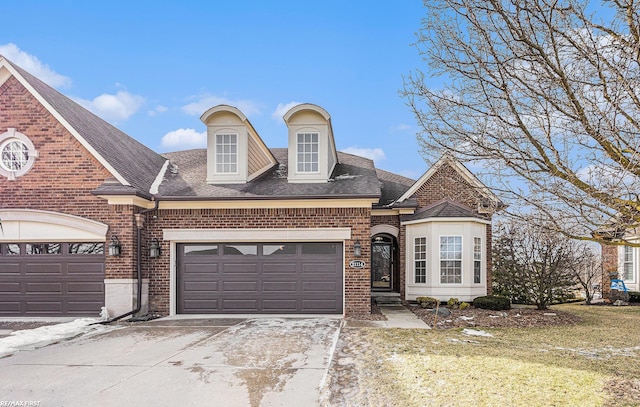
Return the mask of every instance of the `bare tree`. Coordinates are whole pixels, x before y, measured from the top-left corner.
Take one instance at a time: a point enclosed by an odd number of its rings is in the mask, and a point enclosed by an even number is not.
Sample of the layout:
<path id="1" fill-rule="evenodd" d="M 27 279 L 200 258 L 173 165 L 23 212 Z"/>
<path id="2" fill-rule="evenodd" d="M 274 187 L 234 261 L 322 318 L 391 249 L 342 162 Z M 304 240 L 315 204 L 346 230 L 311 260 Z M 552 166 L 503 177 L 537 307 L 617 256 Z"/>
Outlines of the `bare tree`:
<path id="1" fill-rule="evenodd" d="M 576 281 L 573 266 L 580 252 L 576 251 L 577 246 L 575 241 L 567 239 L 562 235 L 531 223 L 520 220 L 514 220 L 498 226 L 493 244 L 494 258 L 494 288 L 496 292 L 510 297 L 513 302 L 530 303 L 535 304 L 538 309 L 546 309 L 553 303 L 567 297 L 568 291 L 575 287 Z"/>
<path id="2" fill-rule="evenodd" d="M 602 290 L 603 276 L 603 260 L 601 255 L 595 251 L 593 247 L 583 244 L 576 243 L 574 254 L 574 259 L 569 266 L 575 277 L 576 281 L 585 292 L 585 300 L 586 304 L 591 304 L 598 287 Z"/>
<path id="3" fill-rule="evenodd" d="M 496 190 L 513 215 L 536 213 L 535 223 L 550 227 L 572 238 L 606 242 L 622 237 L 623 231 L 640 225 L 640 53 L 640 6 L 636 0 L 425 0 L 426 12 L 416 44 L 428 67 L 428 74 L 417 69 L 406 78 L 404 93 L 421 127 L 419 139 L 424 157 L 431 162 L 445 151 L 472 165 L 475 172 Z"/>

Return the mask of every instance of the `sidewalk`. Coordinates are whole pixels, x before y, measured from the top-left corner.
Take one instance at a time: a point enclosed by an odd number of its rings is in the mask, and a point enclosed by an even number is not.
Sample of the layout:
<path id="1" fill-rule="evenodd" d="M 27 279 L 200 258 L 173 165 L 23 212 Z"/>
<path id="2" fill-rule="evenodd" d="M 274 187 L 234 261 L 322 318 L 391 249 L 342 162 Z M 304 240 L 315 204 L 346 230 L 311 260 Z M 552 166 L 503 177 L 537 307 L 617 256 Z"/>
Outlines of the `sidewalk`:
<path id="1" fill-rule="evenodd" d="M 359 321 L 353 320 L 347 321 L 347 326 L 352 327 L 376 327 L 391 328 L 414 329 L 430 329 L 432 328 L 405 307 L 401 305 L 379 305 L 380 312 L 388 319 L 385 321 Z"/>

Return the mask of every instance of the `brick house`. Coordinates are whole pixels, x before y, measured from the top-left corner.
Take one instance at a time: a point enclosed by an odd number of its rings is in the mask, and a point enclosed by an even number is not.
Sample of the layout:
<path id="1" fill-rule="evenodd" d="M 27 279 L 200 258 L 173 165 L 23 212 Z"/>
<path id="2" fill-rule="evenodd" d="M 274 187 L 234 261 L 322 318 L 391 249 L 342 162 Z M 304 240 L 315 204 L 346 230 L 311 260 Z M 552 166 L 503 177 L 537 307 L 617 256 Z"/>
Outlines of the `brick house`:
<path id="1" fill-rule="evenodd" d="M 184 314 L 369 314 L 372 292 L 392 292 L 409 301 L 422 294 L 445 300 L 453 296 L 466 301 L 488 293 L 491 280 L 491 215 L 500 202 L 467 168 L 446 155 L 416 181 L 375 168 L 371 160 L 337 151 L 330 116 L 323 108 L 309 104 L 298 105 L 285 114 L 287 148 L 268 148 L 244 114 L 235 107 L 219 105 L 203 113 L 201 119 L 207 130 L 207 148 L 158 154 L 88 111 L 0 55 L 0 316 L 97 315 L 104 305 L 112 316 L 140 308 L 139 313 Z"/>

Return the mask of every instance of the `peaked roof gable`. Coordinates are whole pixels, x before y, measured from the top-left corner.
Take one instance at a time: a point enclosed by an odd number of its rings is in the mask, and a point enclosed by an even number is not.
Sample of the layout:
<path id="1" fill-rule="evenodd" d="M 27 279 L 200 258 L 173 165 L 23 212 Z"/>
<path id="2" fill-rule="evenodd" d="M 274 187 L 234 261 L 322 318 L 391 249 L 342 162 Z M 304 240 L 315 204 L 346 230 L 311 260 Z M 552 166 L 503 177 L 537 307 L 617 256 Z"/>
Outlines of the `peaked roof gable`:
<path id="1" fill-rule="evenodd" d="M 148 194 L 167 160 L 163 157 L 62 94 L 31 74 L 0 55 L 0 69 L 4 68 L 22 84 L 122 185 L 132 187 L 139 192 Z"/>
<path id="2" fill-rule="evenodd" d="M 466 181 L 473 187 L 475 188 L 484 196 L 497 206 L 501 206 L 501 202 L 497 196 L 461 163 L 450 155 L 446 153 L 418 179 L 397 201 L 400 203 L 409 199 L 417 192 L 419 188 L 429 180 L 443 165 L 448 164 L 452 168 Z"/>

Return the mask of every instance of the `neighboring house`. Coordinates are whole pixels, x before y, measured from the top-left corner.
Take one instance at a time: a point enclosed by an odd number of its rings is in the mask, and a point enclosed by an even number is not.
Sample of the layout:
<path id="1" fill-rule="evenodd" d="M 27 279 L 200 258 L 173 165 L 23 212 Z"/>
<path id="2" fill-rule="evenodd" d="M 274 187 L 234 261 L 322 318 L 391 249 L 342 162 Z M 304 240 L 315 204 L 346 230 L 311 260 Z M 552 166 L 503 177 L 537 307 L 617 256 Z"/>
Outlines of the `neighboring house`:
<path id="1" fill-rule="evenodd" d="M 640 247 L 636 247 L 625 245 L 603 245 L 602 250 L 604 265 L 603 288 L 603 295 L 607 298 L 611 284 L 610 277 L 611 272 L 617 274 L 617 277 L 625 283 L 627 290 L 632 291 L 640 291 Z M 625 239 L 631 242 L 640 241 L 640 237 L 635 230 L 627 232 Z"/>
<path id="2" fill-rule="evenodd" d="M 6 59 L 0 56 L 0 220 L 0 316 L 61 315 L 97 315 L 105 305 L 112 317 L 136 307 L 140 274 L 142 311 L 166 314 L 252 313 L 273 314 L 359 314 L 371 312 L 371 294 L 379 291 L 396 292 L 405 300 L 431 295 L 445 301 L 452 296 L 467 301 L 487 293 L 491 284 L 491 215 L 501 205 L 497 198 L 455 159 L 445 156 L 416 181 L 375 168 L 371 160 L 337 151 L 330 116 L 323 108 L 309 104 L 296 105 L 283 116 L 289 132 L 281 138 L 289 148 L 268 148 L 241 110 L 230 106 L 215 106 L 200 117 L 207 129 L 207 148 L 160 155 L 131 138 Z"/>

